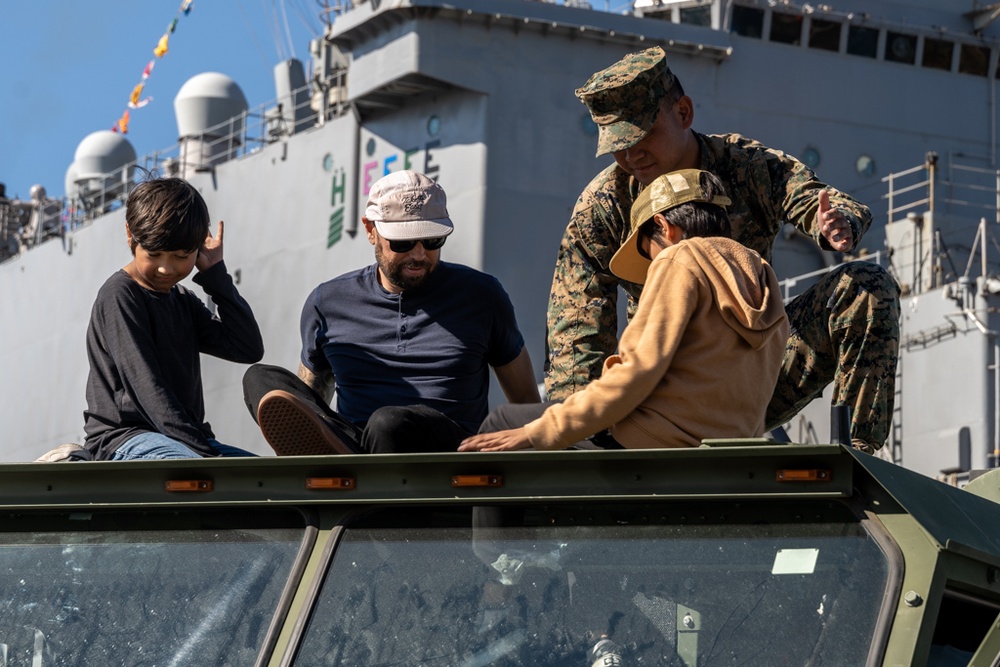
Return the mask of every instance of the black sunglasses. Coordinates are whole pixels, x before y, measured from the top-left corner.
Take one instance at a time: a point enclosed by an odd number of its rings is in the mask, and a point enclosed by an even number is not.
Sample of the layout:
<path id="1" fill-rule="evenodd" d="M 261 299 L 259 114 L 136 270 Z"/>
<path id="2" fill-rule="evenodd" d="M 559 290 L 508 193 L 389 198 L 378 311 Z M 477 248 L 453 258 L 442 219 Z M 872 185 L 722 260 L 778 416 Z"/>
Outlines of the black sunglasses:
<path id="1" fill-rule="evenodd" d="M 405 253 L 414 249 L 417 243 L 421 243 L 423 247 L 426 251 L 431 251 L 440 249 L 445 244 L 446 236 L 432 238 L 415 240 L 388 240 L 391 251 L 395 253 Z"/>

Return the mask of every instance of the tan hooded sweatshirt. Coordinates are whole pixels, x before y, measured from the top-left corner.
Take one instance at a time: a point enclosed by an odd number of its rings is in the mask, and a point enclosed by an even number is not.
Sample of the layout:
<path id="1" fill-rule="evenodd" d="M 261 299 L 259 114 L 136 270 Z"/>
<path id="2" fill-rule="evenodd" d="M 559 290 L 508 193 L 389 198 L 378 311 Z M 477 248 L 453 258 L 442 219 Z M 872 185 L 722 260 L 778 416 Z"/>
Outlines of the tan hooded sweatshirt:
<path id="1" fill-rule="evenodd" d="M 697 237 L 683 241 L 660 252 L 651 263 L 636 314 L 621 335 L 618 353 L 605 360 L 602 376 L 560 404 L 551 405 L 540 418 L 526 425 L 527 436 L 535 449 L 562 449 L 610 426 L 614 439 L 627 448 L 697 447 L 704 438 L 760 437 L 764 432 L 765 411 L 774 390 L 790 330 L 776 277 L 770 266 L 753 251 L 730 239 Z"/>

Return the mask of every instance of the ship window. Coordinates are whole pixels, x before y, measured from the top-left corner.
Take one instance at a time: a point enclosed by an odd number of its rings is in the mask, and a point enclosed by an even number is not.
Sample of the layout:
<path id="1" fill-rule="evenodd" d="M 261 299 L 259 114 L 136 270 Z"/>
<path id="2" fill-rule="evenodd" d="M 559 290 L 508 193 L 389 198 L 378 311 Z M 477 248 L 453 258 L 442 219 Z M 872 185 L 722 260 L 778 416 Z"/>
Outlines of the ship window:
<path id="1" fill-rule="evenodd" d="M 917 39 L 915 35 L 900 33 L 889 31 L 887 34 L 884 57 L 886 61 L 908 64 L 915 64 L 916 43 Z"/>
<path id="2" fill-rule="evenodd" d="M 763 10 L 757 8 L 738 6 L 733 6 L 732 23 L 731 31 L 742 36 L 760 39 L 763 33 L 763 24 L 764 14 Z"/>
<path id="3" fill-rule="evenodd" d="M 823 19 L 813 19 L 810 24 L 809 35 L 809 48 L 838 52 L 840 48 L 841 22 L 833 21 Z"/>
<path id="4" fill-rule="evenodd" d="M 665 12 L 661 12 L 647 13 L 643 14 L 643 18 L 651 20 L 663 21 L 668 22 L 675 22 L 674 20 L 673 11 L 667 11 Z"/>
<path id="5" fill-rule="evenodd" d="M 931 38 L 925 38 L 922 65 L 925 67 L 950 71 L 951 69 L 952 56 L 954 49 L 954 43 L 950 41 Z"/>
<path id="6" fill-rule="evenodd" d="M 850 26 L 848 36 L 847 52 L 852 55 L 874 58 L 877 58 L 877 48 L 879 33 L 878 29 L 859 26 Z"/>
<path id="7" fill-rule="evenodd" d="M 772 15 L 772 22 L 770 34 L 770 40 L 774 42 L 796 45 L 801 44 L 801 29 L 803 20 L 801 15 L 796 15 L 774 12 Z"/>
<path id="8" fill-rule="evenodd" d="M 959 71 L 962 73 L 971 74 L 979 76 L 987 76 L 989 67 L 990 55 L 990 51 L 988 48 L 969 44 L 962 44 L 960 54 Z"/>
<path id="9" fill-rule="evenodd" d="M 683 7 L 679 9 L 680 23 L 701 26 L 711 26 L 711 6 L 707 6 L 685 8 Z"/>

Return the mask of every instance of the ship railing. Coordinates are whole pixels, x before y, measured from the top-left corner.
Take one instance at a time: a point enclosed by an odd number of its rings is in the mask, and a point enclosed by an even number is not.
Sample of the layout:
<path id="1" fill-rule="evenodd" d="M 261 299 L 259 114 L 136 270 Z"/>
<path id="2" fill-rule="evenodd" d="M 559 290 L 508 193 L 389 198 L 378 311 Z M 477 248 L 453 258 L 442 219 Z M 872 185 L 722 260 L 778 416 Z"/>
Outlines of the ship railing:
<path id="1" fill-rule="evenodd" d="M 954 154 L 949 155 L 947 161 L 939 161 L 937 154 L 928 152 L 923 165 L 888 175 L 881 180 L 889 186 L 884 197 L 888 202 L 887 244 L 901 261 L 899 268 L 902 273 L 900 281 L 910 293 L 917 293 L 969 277 L 974 263 L 978 260 L 982 277 L 997 271 L 1000 248 L 992 230 L 1000 221 L 1000 170 L 966 163 L 977 161 L 987 162 L 989 158 Z"/>
<path id="2" fill-rule="evenodd" d="M 931 175 L 932 170 L 925 164 L 904 171 L 891 173 L 880 180 L 888 185 L 888 191 L 885 197 L 888 201 L 888 221 L 891 222 L 917 209 L 926 210 L 932 207 L 933 199 L 933 179 Z M 914 176 L 923 176 L 922 180 L 911 182 Z"/>
<path id="3" fill-rule="evenodd" d="M 79 183 L 74 191 L 61 198 L 49 198 L 43 203 L 47 218 L 52 218 L 44 227 L 44 234 L 26 234 L 24 229 L 13 230 L 10 215 L 5 216 L 3 235 L 7 239 L 17 233 L 21 242 L 0 244 L 0 263 L 50 238 L 61 237 L 88 225 L 96 218 L 121 207 L 136 184 L 149 177 L 176 176 L 187 178 L 198 172 L 210 171 L 219 165 L 257 152 L 269 145 L 280 142 L 297 133 L 323 124 L 346 113 L 348 109 L 344 87 L 346 80 L 344 71 L 336 71 L 324 80 L 317 79 L 282 97 L 252 108 L 195 136 L 187 137 L 170 147 L 149 153 L 113 172 Z"/>
<path id="4" fill-rule="evenodd" d="M 47 240 L 64 236 L 61 218 L 64 203 L 61 199 L 46 198 L 43 191 L 39 196 L 33 196 L 30 201 L 12 200 L 0 196 L 0 262 L 10 259 Z"/>
<path id="5" fill-rule="evenodd" d="M 810 286 L 824 276 L 838 269 L 846 264 L 857 261 L 864 261 L 874 263 L 884 267 L 888 264 L 888 254 L 880 250 L 873 253 L 864 254 L 839 263 L 797 276 L 786 278 L 779 281 L 783 299 L 786 304 L 801 292 L 802 288 Z"/>
<path id="6" fill-rule="evenodd" d="M 904 218 L 908 213 L 929 211 L 933 214 L 938 210 L 978 218 L 987 213 L 996 223 L 1000 225 L 1000 170 L 957 163 L 952 159 L 947 166 L 947 178 L 942 178 L 937 153 L 928 153 L 924 164 L 903 171 L 891 173 L 880 180 L 887 185 L 887 194 L 883 196 L 888 202 L 887 212 L 889 223 Z"/>
<path id="7" fill-rule="evenodd" d="M 943 181 L 949 195 L 940 199 L 945 205 L 989 213 L 996 224 L 1000 224 L 1000 170 L 983 168 L 957 164 L 950 164 L 948 168 L 953 173 L 950 179 Z M 983 213 L 977 213 L 978 218 Z"/>

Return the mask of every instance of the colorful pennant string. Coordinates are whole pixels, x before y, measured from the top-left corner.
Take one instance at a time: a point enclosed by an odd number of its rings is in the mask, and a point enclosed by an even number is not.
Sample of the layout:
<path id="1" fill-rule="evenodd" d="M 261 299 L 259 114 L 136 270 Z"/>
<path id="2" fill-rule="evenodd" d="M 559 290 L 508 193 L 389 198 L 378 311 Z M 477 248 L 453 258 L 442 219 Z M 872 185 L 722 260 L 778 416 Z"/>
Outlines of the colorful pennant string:
<path id="1" fill-rule="evenodd" d="M 115 124 L 113 131 L 119 131 L 123 134 L 127 134 L 129 121 L 130 121 L 130 113 L 128 109 L 126 109 L 121 117 Z"/>
<path id="2" fill-rule="evenodd" d="M 166 32 L 162 35 L 153 51 L 155 58 L 149 61 L 143 70 L 140 81 L 133 89 L 126 108 L 120 118 L 114 124 L 110 130 L 123 134 L 127 134 L 130 120 L 130 109 L 138 109 L 144 107 L 154 99 L 150 96 L 142 98 L 142 94 L 147 81 L 154 67 L 156 59 L 162 58 L 169 51 L 169 36 L 175 32 L 180 16 L 189 14 L 193 5 L 193 0 L 183 0 L 177 14 L 169 24 Z"/>

